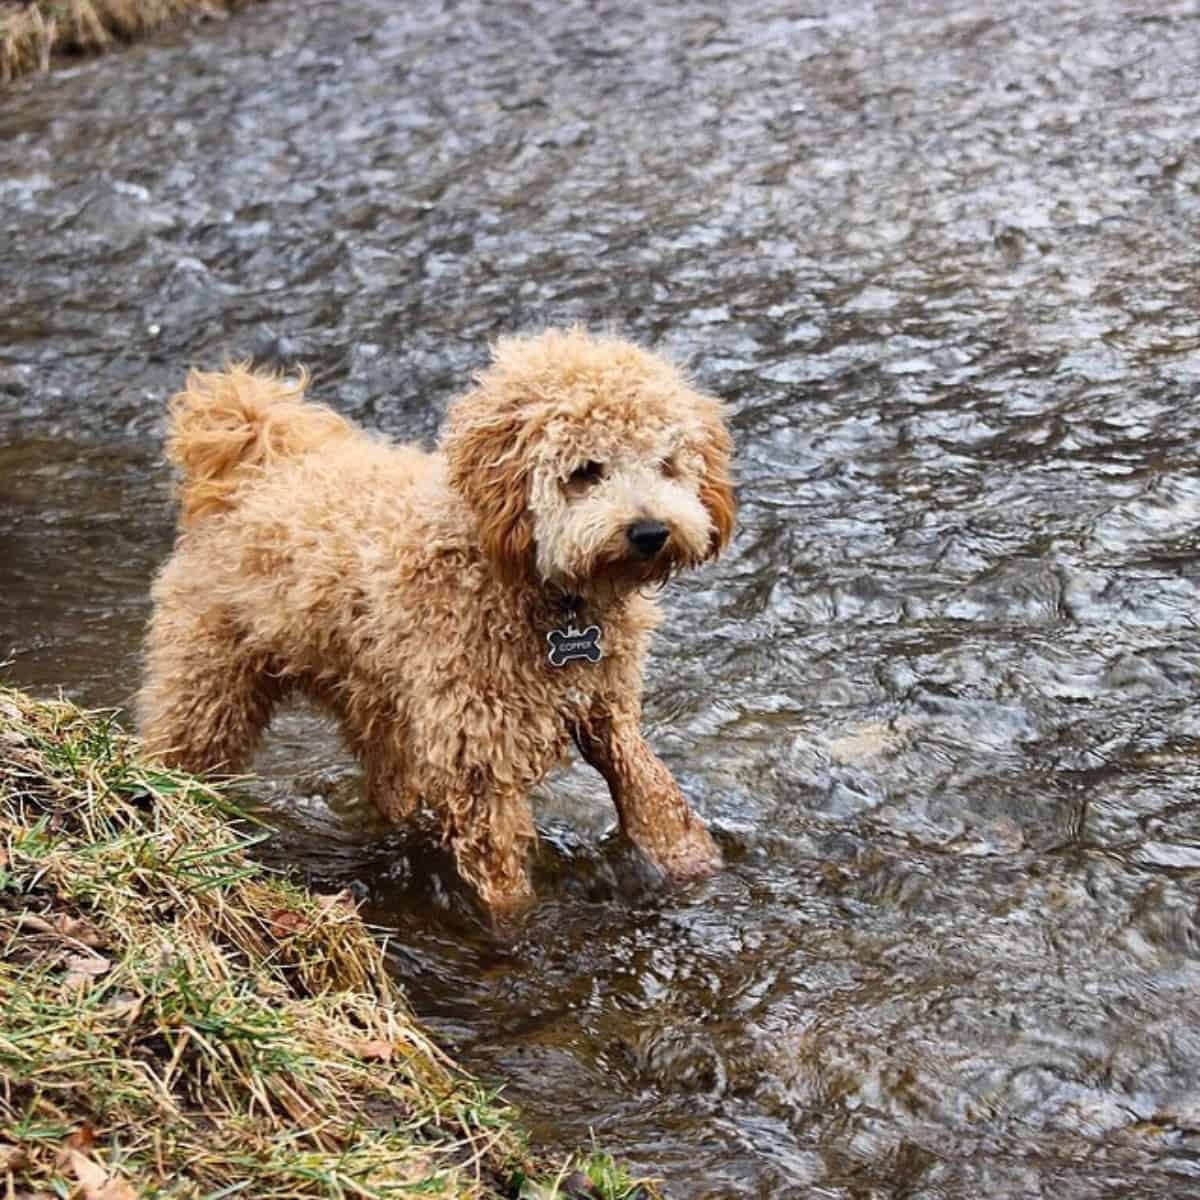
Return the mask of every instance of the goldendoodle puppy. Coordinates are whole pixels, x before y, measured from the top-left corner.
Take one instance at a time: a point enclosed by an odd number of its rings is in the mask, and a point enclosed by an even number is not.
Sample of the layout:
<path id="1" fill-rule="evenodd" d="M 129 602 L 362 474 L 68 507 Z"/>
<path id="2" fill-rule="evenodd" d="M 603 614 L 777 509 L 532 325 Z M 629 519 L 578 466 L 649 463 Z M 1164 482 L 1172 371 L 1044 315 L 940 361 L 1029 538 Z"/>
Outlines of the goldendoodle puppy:
<path id="1" fill-rule="evenodd" d="M 671 364 L 625 341 L 573 329 L 502 340 L 474 388 L 453 402 L 437 452 L 388 443 L 302 397 L 306 379 L 286 381 L 239 366 L 222 373 L 192 373 L 172 403 L 168 455 L 182 472 L 179 540 L 155 583 L 138 720 L 149 749 L 189 770 L 236 770 L 245 761 L 279 701 L 299 693 L 331 709 L 364 767 L 373 803 L 397 822 L 424 808 L 434 812 L 461 873 L 495 913 L 519 907 L 532 896 L 525 863 L 535 835 L 527 793 L 574 743 L 610 787 L 623 831 L 668 877 L 700 877 L 721 865 L 717 846 L 639 730 L 643 659 L 658 607 L 645 593 L 677 570 L 716 557 L 731 535 L 735 505 L 728 472 L 731 443 L 718 401 L 695 391 Z"/>

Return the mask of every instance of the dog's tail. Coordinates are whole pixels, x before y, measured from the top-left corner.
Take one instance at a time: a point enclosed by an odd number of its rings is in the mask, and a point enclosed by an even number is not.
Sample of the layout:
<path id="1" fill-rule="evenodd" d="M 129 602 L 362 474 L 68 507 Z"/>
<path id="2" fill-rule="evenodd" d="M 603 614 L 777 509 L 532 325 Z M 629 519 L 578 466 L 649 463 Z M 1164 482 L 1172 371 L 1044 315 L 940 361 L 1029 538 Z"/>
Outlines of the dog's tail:
<path id="1" fill-rule="evenodd" d="M 303 400 L 308 377 L 303 370 L 295 380 L 252 369 L 248 363 L 238 363 L 221 372 L 189 371 L 184 389 L 170 399 L 167 456 L 180 469 L 181 524 L 191 524 L 208 514 L 232 508 L 240 487 L 276 460 L 300 455 L 323 443 L 352 435 L 355 427 L 330 409 Z"/>

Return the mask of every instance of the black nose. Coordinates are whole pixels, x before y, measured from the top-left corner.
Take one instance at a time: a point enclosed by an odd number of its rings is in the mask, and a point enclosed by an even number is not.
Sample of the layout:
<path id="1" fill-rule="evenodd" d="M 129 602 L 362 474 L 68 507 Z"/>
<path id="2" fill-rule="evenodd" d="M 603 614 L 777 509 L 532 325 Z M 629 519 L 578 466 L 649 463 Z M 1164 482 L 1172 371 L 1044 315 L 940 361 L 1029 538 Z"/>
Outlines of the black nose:
<path id="1" fill-rule="evenodd" d="M 649 520 L 641 520 L 634 523 L 627 528 L 627 537 L 639 555 L 649 558 L 657 554 L 667 541 L 669 534 L 668 528 L 660 522 Z"/>

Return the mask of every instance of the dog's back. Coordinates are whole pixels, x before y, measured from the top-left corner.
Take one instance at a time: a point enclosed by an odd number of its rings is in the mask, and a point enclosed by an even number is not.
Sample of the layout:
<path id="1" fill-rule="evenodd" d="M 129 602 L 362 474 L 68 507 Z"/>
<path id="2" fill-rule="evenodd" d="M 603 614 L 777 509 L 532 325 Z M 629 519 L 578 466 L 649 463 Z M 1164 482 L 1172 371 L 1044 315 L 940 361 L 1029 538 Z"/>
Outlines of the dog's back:
<path id="1" fill-rule="evenodd" d="M 447 493 L 443 460 L 414 446 L 390 444 L 304 396 L 305 376 L 291 380 L 238 365 L 217 373 L 192 372 L 169 406 L 168 456 L 179 469 L 180 539 L 153 585 L 155 607 L 146 640 L 146 675 L 138 700 L 139 725 L 149 749 L 188 769 L 236 768 L 244 762 L 274 704 L 295 688 L 347 670 L 345 660 L 370 633 L 371 593 L 379 564 L 421 558 L 438 537 L 425 527 L 463 512 Z"/>

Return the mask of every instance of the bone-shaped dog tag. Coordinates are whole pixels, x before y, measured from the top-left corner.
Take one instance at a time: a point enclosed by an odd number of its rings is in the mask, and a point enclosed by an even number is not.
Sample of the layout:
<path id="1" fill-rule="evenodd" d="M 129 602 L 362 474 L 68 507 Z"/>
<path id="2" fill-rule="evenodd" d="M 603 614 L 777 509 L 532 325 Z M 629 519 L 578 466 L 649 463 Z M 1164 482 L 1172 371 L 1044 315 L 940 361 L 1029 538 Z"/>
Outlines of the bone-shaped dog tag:
<path id="1" fill-rule="evenodd" d="M 599 626 L 592 625 L 581 631 L 570 625 L 566 630 L 558 629 L 549 631 L 546 636 L 550 644 L 549 661 L 554 667 L 561 667 L 574 660 L 584 659 L 592 663 L 598 662 L 602 657 L 602 652 L 599 642 L 601 632 Z"/>

